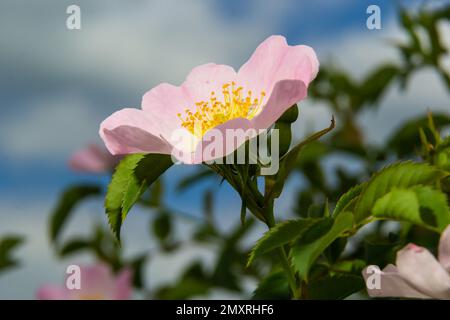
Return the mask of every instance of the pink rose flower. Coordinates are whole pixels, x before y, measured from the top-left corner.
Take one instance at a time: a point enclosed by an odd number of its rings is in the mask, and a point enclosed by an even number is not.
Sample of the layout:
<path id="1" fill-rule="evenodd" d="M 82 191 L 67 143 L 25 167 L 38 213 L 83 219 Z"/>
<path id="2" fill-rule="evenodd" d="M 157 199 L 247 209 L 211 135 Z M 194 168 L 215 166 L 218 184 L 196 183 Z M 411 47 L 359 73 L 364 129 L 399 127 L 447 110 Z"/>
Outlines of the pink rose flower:
<path id="1" fill-rule="evenodd" d="M 80 150 L 73 154 L 69 160 L 69 164 L 72 169 L 76 171 L 91 173 L 105 173 L 113 171 L 115 167 L 119 162 L 121 157 L 111 155 L 111 153 L 103 147 L 93 144 L 91 144 L 86 147 Z"/>
<path id="2" fill-rule="evenodd" d="M 251 57 L 237 72 L 230 66 L 211 63 L 198 66 L 191 71 L 184 82 L 179 86 L 163 83 L 155 87 L 145 94 L 142 101 L 142 109 L 127 108 L 116 112 L 102 122 L 99 133 L 109 151 L 113 154 L 149 153 L 172 154 L 184 163 L 199 163 L 225 156 L 235 150 L 219 150 L 212 156 L 204 156 L 200 150 L 212 139 L 207 135 L 213 129 L 219 130 L 224 136 L 227 129 L 269 129 L 279 117 L 291 106 L 306 97 L 308 85 L 317 75 L 319 63 L 313 49 L 305 45 L 289 46 L 283 36 L 271 36 L 259 45 Z M 178 142 L 179 136 L 173 137 L 174 131 L 188 138 Z M 175 154 L 190 155 L 180 159 Z"/>
<path id="3" fill-rule="evenodd" d="M 448 226 L 441 236 L 438 251 L 438 260 L 425 248 L 412 244 L 408 245 L 397 253 L 396 265 L 388 265 L 381 271 L 373 272 L 375 266 L 369 266 L 363 270 L 363 275 L 366 280 L 366 284 L 368 287 L 368 292 L 371 297 L 393 297 L 416 298 L 450 299 L 450 226 Z M 379 288 L 373 288 L 373 283 L 369 284 L 371 278 L 380 275 Z"/>
<path id="4" fill-rule="evenodd" d="M 96 265 L 80 267 L 81 270 L 80 289 L 69 289 L 65 286 L 60 286 L 46 285 L 41 287 L 37 290 L 36 295 L 39 300 L 125 300 L 130 299 L 132 292 L 132 274 L 130 270 L 126 269 L 122 270 L 118 275 L 114 275 L 108 266 L 101 264 Z"/>

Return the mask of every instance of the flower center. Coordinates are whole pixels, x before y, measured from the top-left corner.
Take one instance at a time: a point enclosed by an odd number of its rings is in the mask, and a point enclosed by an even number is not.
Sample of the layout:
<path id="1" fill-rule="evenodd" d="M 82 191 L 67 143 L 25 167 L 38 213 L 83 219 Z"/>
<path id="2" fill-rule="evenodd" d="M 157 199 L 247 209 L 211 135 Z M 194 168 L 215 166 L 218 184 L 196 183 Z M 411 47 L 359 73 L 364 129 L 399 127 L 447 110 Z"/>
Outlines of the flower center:
<path id="1" fill-rule="evenodd" d="M 192 112 L 190 109 L 186 109 L 184 118 L 180 112 L 178 114 L 183 126 L 194 135 L 201 139 L 206 132 L 211 129 L 230 120 L 237 118 L 242 118 L 251 119 L 259 113 L 265 96 L 266 95 L 264 91 L 261 92 L 259 98 L 252 96 L 252 91 L 248 91 L 246 95 L 242 93 L 243 87 L 236 87 L 235 81 L 223 85 L 222 88 L 223 99 L 218 100 L 215 91 L 211 92 L 209 100 L 196 102 L 196 111 Z"/>

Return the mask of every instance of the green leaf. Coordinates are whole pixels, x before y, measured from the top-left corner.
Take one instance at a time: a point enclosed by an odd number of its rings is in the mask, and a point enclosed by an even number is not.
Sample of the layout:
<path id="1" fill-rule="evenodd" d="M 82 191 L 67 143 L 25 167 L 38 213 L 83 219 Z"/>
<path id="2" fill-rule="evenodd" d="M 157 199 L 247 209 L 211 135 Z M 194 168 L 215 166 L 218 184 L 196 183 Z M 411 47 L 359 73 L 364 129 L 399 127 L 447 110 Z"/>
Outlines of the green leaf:
<path id="1" fill-rule="evenodd" d="M 301 236 L 306 231 L 313 226 L 317 224 L 324 219 L 314 219 L 311 218 L 307 219 L 288 220 L 277 224 L 263 235 L 257 242 L 250 253 L 247 265 L 251 265 L 256 257 L 265 254 L 290 242 L 295 240 Z"/>
<path id="2" fill-rule="evenodd" d="M 315 261 L 331 243 L 339 237 L 346 231 L 350 230 L 353 226 L 353 216 L 351 212 L 342 212 L 335 220 L 333 225 L 329 231 L 318 239 L 312 242 L 304 244 L 301 240 L 296 243 L 291 250 L 290 254 L 293 266 L 303 280 L 307 281 L 309 270 Z"/>
<path id="3" fill-rule="evenodd" d="M 363 105 L 374 104 L 378 101 L 381 96 L 385 91 L 389 85 L 395 78 L 400 72 L 399 68 L 395 66 L 390 64 L 386 64 L 377 68 L 369 74 L 359 88 L 356 93 L 351 95 L 351 101 L 352 109 L 356 111 L 360 111 Z"/>
<path id="4" fill-rule="evenodd" d="M 355 293 L 363 289 L 365 285 L 362 277 L 357 275 L 345 274 L 338 274 L 333 276 L 329 276 L 320 279 L 310 284 L 307 289 L 308 294 L 307 298 L 312 299 L 332 299 L 334 300 L 339 299 L 343 299 L 354 293 Z"/>
<path id="5" fill-rule="evenodd" d="M 144 285 L 144 275 L 143 277 L 145 263 L 146 263 L 149 257 L 147 254 L 143 254 L 138 256 L 130 261 L 128 265 L 132 266 L 133 274 L 133 283 L 136 288 L 142 289 Z"/>
<path id="6" fill-rule="evenodd" d="M 105 201 L 105 206 L 106 212 L 110 226 L 118 241 L 120 241 L 120 229 L 129 211 L 138 200 L 144 191 L 163 173 L 173 164 L 170 155 L 154 154 L 133 154 L 124 158 L 118 165 L 109 185 Z"/>
<path id="7" fill-rule="evenodd" d="M 373 216 L 379 218 L 391 219 L 410 222 L 414 224 L 423 226 L 441 233 L 450 222 L 450 212 L 447 205 L 447 197 L 441 192 L 425 186 L 417 186 L 410 189 L 395 189 L 385 195 L 376 201 L 373 210 Z"/>
<path id="8" fill-rule="evenodd" d="M 50 237 L 52 241 L 55 241 L 62 230 L 64 225 L 68 219 L 70 215 L 73 210 L 81 201 L 93 196 L 99 195 L 101 192 L 101 187 L 94 185 L 79 185 L 68 188 L 63 194 L 58 203 L 56 207 L 53 211 L 50 216 Z"/>
<path id="9" fill-rule="evenodd" d="M 59 255 L 62 257 L 77 253 L 80 251 L 87 249 L 91 247 L 91 241 L 85 239 L 81 239 L 77 238 L 67 241 L 59 250 Z"/>
<path id="10" fill-rule="evenodd" d="M 444 176 L 444 173 L 438 169 L 429 165 L 422 163 L 414 163 L 409 161 L 407 162 L 401 162 L 387 167 L 375 174 L 365 186 L 360 195 L 355 205 L 354 213 L 355 215 L 355 222 L 359 223 L 370 216 L 372 207 L 378 199 L 386 194 L 395 188 L 406 188 L 421 184 L 423 185 L 432 184 L 438 179 Z"/>
<path id="11" fill-rule="evenodd" d="M 356 199 L 360 194 L 363 189 L 364 185 L 365 184 L 360 184 L 353 187 L 347 192 L 339 198 L 338 202 L 337 202 L 333 213 L 333 217 L 335 217 L 345 210 L 351 210 L 352 204 L 354 204 Z"/>
<path id="12" fill-rule="evenodd" d="M 287 277 L 285 273 L 281 270 L 276 270 L 278 271 L 271 272 L 268 276 L 261 280 L 254 292 L 252 299 L 261 300 L 269 300 L 273 299 L 277 300 L 285 300 L 290 299 L 290 291 Z"/>
<path id="13" fill-rule="evenodd" d="M 172 225 L 171 223 L 171 219 L 169 215 L 169 214 L 163 212 L 158 215 L 153 222 L 152 229 L 153 227 L 153 232 L 160 241 L 163 241 L 167 239 L 167 238 L 170 234 Z"/>
<path id="14" fill-rule="evenodd" d="M 0 271 L 3 271 L 16 265 L 17 265 L 17 261 L 11 256 L 13 250 L 23 243 L 23 238 L 18 236 L 5 236 L 1 238 L 0 239 Z"/>
<path id="15" fill-rule="evenodd" d="M 387 147 L 396 152 L 398 156 L 403 157 L 413 154 L 420 150 L 421 142 L 419 134 L 419 128 L 423 128 L 427 134 L 427 137 L 431 138 L 431 133 L 428 127 L 429 120 L 428 116 L 419 116 L 421 117 L 414 118 L 408 121 L 395 131 L 391 135 L 387 142 Z M 450 117 L 448 114 L 436 113 L 433 116 L 433 122 L 437 130 L 450 125 Z"/>

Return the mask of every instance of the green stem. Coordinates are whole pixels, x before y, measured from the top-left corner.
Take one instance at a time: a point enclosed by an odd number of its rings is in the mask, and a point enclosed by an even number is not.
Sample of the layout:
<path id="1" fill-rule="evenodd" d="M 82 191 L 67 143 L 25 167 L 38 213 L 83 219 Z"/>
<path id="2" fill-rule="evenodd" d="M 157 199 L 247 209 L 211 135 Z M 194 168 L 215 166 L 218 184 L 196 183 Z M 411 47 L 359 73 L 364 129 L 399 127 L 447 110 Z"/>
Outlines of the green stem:
<path id="1" fill-rule="evenodd" d="M 298 290 L 297 281 L 294 273 L 289 262 L 286 252 L 284 247 L 279 247 L 277 250 L 279 255 L 282 266 L 288 278 L 288 282 L 294 299 L 299 299 L 299 294 L 300 290 Z M 268 206 L 266 212 L 266 217 L 267 225 L 270 229 L 275 226 L 275 222 L 273 210 L 273 200 Z"/>

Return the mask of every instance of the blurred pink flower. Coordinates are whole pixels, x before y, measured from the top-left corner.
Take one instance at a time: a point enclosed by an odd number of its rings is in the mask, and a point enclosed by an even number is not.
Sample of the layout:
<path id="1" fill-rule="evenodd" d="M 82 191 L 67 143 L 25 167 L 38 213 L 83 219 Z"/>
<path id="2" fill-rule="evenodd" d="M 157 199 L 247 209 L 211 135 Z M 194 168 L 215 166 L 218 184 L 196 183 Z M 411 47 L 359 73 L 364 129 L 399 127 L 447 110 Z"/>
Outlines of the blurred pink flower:
<path id="1" fill-rule="evenodd" d="M 113 171 L 115 167 L 118 163 L 121 157 L 111 155 L 111 153 L 103 147 L 93 144 L 91 144 L 86 147 L 80 150 L 73 154 L 69 160 L 69 164 L 72 169 L 76 171 L 91 173 L 104 173 Z"/>
<path id="2" fill-rule="evenodd" d="M 450 299 L 450 226 L 448 226 L 441 236 L 438 251 L 438 260 L 425 248 L 412 244 L 408 245 L 397 253 L 396 266 L 392 265 L 387 266 L 381 271 L 377 271 L 380 277 L 379 288 L 369 288 L 368 279 L 375 274 L 370 271 L 371 265 L 363 270 L 363 275 L 368 286 L 368 292 L 371 297 L 394 297 L 419 298 Z"/>
<path id="3" fill-rule="evenodd" d="M 260 44 L 249 60 L 236 72 L 231 66 L 210 63 L 198 66 L 191 71 L 180 87 L 165 83 L 155 87 L 145 94 L 142 101 L 142 109 L 127 108 L 116 112 L 101 123 L 100 134 L 111 154 L 149 153 L 176 154 L 188 154 L 187 158 L 178 159 L 186 163 L 197 163 L 223 157 L 235 150 L 218 150 L 216 155 L 205 158 L 200 149 L 211 140 L 207 133 L 216 128 L 224 137 L 226 129 L 268 129 L 290 106 L 306 97 L 308 85 L 317 75 L 319 63 L 313 49 L 305 45 L 289 46 L 283 36 L 271 36 Z M 188 138 L 179 143 L 179 136 L 173 137 L 174 132 Z"/>
<path id="4" fill-rule="evenodd" d="M 46 285 L 41 287 L 37 290 L 36 295 L 39 300 L 125 300 L 130 299 L 132 292 L 132 274 L 130 270 L 126 269 L 122 270 L 119 274 L 114 275 L 108 266 L 101 264 L 95 264 L 97 265 L 80 267 L 81 271 L 81 289 L 69 289 L 65 286 L 60 286 Z"/>

